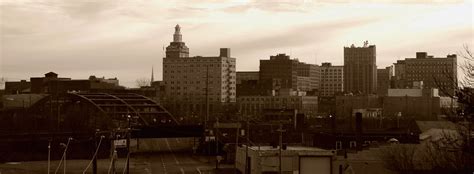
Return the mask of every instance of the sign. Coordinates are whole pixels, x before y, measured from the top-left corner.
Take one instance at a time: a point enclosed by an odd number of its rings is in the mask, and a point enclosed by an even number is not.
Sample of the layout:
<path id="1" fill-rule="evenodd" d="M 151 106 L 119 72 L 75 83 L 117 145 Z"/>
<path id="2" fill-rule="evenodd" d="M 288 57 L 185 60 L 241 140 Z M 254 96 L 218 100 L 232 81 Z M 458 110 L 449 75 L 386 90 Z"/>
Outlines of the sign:
<path id="1" fill-rule="evenodd" d="M 126 148 L 126 144 L 127 140 L 125 139 L 121 139 L 117 140 L 114 140 L 114 146 L 117 148 Z"/>

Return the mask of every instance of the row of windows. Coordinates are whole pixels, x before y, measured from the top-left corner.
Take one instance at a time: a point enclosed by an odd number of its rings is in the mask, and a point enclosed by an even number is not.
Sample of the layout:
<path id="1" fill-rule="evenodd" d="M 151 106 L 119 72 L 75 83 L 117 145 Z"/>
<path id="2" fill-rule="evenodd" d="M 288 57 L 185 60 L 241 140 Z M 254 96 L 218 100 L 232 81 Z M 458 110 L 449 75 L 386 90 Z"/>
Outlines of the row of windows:
<path id="1" fill-rule="evenodd" d="M 337 82 L 344 81 L 340 78 L 332 78 L 328 79 L 324 78 L 326 79 L 322 79 L 322 81 L 335 81 Z"/>
<path id="2" fill-rule="evenodd" d="M 176 95 L 181 96 L 179 95 L 188 96 L 204 96 L 204 92 L 200 93 L 195 93 L 179 92 L 172 91 L 169 93 L 171 96 Z M 210 97 L 215 96 L 235 96 L 236 93 L 234 92 L 222 93 L 224 94 L 216 93 L 210 93 L 212 92 L 208 93 L 209 98 Z"/>
<path id="3" fill-rule="evenodd" d="M 243 101 L 280 101 L 280 100 L 285 102 L 288 101 L 292 101 L 292 102 L 296 101 L 300 101 L 300 99 L 298 98 L 241 98 L 238 100 Z"/>
<path id="4" fill-rule="evenodd" d="M 226 67 L 230 68 L 235 67 L 235 65 L 227 64 L 207 64 L 203 65 L 197 64 L 184 65 L 180 64 L 175 64 L 177 65 L 173 64 L 169 65 L 165 64 L 164 67 L 166 68 L 170 67 L 168 68 L 187 68 L 192 67 L 190 68 L 195 67 Z"/>

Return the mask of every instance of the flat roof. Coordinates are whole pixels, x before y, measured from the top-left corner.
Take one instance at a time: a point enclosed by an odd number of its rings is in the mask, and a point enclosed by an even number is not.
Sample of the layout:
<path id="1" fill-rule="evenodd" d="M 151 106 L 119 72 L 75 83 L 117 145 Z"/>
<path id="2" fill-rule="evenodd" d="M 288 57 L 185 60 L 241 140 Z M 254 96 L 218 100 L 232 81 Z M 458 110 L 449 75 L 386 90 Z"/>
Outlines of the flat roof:
<path id="1" fill-rule="evenodd" d="M 294 146 L 287 146 L 286 151 L 329 151 L 324 149 L 313 147 L 295 146 Z M 275 148 L 271 146 L 260 146 L 260 151 L 265 151 L 278 150 L 278 147 Z M 249 149 L 254 150 L 259 150 L 259 146 L 249 146 Z"/>

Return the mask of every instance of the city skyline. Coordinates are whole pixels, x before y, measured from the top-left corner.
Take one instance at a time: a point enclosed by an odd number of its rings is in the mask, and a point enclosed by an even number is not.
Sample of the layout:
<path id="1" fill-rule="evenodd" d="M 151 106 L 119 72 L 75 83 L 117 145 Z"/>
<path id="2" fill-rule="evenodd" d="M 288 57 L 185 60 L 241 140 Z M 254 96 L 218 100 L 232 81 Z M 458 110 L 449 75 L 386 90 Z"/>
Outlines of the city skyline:
<path id="1" fill-rule="evenodd" d="M 327 1 L 312 2 L 306 1 L 273 3 L 236 1 L 223 3 L 199 2 L 186 4 L 154 1 L 150 2 L 110 2 L 106 1 L 92 2 L 25 2 L 3 1 L 0 5 L 2 17 L 0 76 L 13 81 L 23 79 L 28 80 L 30 76 L 41 76 L 45 73 L 52 71 L 68 77 L 85 79 L 91 75 L 109 78 L 117 77 L 123 86 L 134 87 L 136 78 L 150 78 L 152 65 L 155 67 L 155 79 L 162 80 L 162 60 L 164 56 L 163 48 L 172 41 L 173 27 L 178 23 L 182 28 L 183 40 L 190 49 L 190 56 L 216 56 L 220 54 L 215 48 L 230 47 L 237 62 L 237 71 L 258 70 L 258 61 L 280 53 L 285 53 L 306 63 L 317 64 L 328 61 L 336 65 L 343 65 L 343 47 L 352 45 L 361 46 L 365 40 L 377 46 L 377 67 L 383 68 L 394 63 L 400 59 L 415 57 L 416 52 L 427 52 L 437 57 L 441 57 L 460 52 L 464 43 L 472 46 L 473 36 L 472 1 L 405 1 L 399 0 L 380 3 L 368 3 L 368 1 L 338 1 L 334 3 Z M 338 14 L 343 9 L 344 13 Z"/>

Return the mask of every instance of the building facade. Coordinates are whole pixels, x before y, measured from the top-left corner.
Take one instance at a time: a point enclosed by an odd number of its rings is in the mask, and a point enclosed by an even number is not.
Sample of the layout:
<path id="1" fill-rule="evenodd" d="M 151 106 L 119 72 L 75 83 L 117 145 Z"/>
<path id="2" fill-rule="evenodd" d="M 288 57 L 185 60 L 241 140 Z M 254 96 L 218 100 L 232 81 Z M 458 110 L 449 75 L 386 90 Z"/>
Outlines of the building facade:
<path id="1" fill-rule="evenodd" d="M 259 75 L 260 83 L 262 87 L 266 94 L 270 94 L 272 90 L 286 89 L 290 88 L 293 89 L 297 89 L 297 75 L 298 61 L 294 59 L 290 59 L 290 56 L 283 54 L 279 54 L 275 56 L 270 56 L 270 60 L 260 60 Z"/>
<path id="2" fill-rule="evenodd" d="M 297 111 L 297 113 L 301 113 L 307 115 L 316 115 L 318 108 L 318 97 L 314 96 L 242 96 L 237 99 L 238 106 L 237 106 L 241 114 L 245 116 L 252 116 L 256 117 L 263 116 L 265 110 L 272 109 L 293 109 Z"/>
<path id="3" fill-rule="evenodd" d="M 270 60 L 260 60 L 260 70 L 259 81 L 262 89 L 264 93 L 264 95 L 268 95 L 272 94 L 272 91 L 277 91 L 281 89 L 292 89 L 298 91 L 311 91 L 318 90 L 320 85 L 320 69 L 318 65 L 309 64 L 300 62 L 296 59 L 290 59 L 290 56 L 283 54 L 279 54 L 275 56 L 270 56 Z"/>
<path id="4" fill-rule="evenodd" d="M 383 69 L 377 69 L 377 95 L 382 96 L 388 95 L 387 94 L 388 89 L 391 87 L 391 82 L 393 75 L 393 68 L 394 67 L 390 66 Z"/>
<path id="5" fill-rule="evenodd" d="M 318 90 L 320 87 L 320 77 L 321 77 L 320 73 L 320 68 L 318 65 L 308 64 L 301 62 L 299 62 L 297 70 L 297 74 L 298 78 L 297 82 L 298 84 L 298 89 L 296 90 L 303 91 L 309 91 Z"/>
<path id="6" fill-rule="evenodd" d="M 376 92 L 377 78 L 376 55 L 376 46 L 372 45 L 368 46 L 366 42 L 363 47 L 356 47 L 353 45 L 350 47 L 344 47 L 344 91 L 349 93 L 353 93 L 372 94 Z"/>
<path id="7" fill-rule="evenodd" d="M 326 97 L 333 96 L 337 93 L 343 92 L 344 88 L 344 67 L 342 66 L 334 66 L 329 63 L 325 62 L 327 63 L 322 63 L 320 77 L 320 85 L 319 92 L 320 90 L 320 95 Z"/>
<path id="8" fill-rule="evenodd" d="M 169 111 L 178 116 L 184 117 L 189 116 L 203 116 L 206 114 L 208 105 L 210 113 L 220 113 L 224 111 L 228 105 L 236 103 L 236 72 L 235 67 L 236 63 L 236 59 L 231 57 L 229 48 L 221 48 L 219 56 L 211 57 L 203 57 L 199 56 L 191 57 L 188 56 L 189 52 L 187 47 L 185 47 L 181 39 L 180 29 L 178 25 L 175 29 L 174 40 L 167 49 L 167 56 L 163 60 L 163 80 L 165 87 L 165 96 L 164 101 L 165 105 Z M 180 44 L 180 48 L 175 46 Z"/>
<path id="9" fill-rule="evenodd" d="M 243 96 L 260 95 L 261 91 L 259 83 L 259 72 L 257 71 L 242 71 L 240 72 L 236 72 L 236 87 L 237 97 L 239 96 Z"/>
<path id="10" fill-rule="evenodd" d="M 440 91 L 440 95 L 444 96 L 453 94 L 457 86 L 458 79 L 457 78 L 457 58 L 456 54 L 448 55 L 445 57 L 436 58 L 432 56 L 428 56 L 427 52 L 416 52 L 416 58 L 407 58 L 404 60 L 398 61 L 395 65 L 396 78 L 397 82 L 399 88 L 411 88 L 412 83 L 418 81 L 423 81 L 424 86 L 427 88 L 438 88 Z"/>

